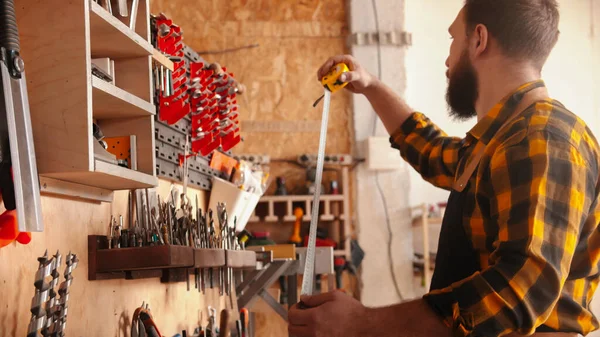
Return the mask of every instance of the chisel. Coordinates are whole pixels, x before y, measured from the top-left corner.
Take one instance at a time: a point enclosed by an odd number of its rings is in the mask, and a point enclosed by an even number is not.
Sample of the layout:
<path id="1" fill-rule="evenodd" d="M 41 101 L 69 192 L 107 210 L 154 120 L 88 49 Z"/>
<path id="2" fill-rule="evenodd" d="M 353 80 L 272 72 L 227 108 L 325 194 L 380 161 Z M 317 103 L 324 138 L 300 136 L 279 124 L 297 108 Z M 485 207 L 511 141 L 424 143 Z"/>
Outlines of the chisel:
<path id="1" fill-rule="evenodd" d="M 128 17 L 128 15 L 127 0 L 118 0 L 118 7 L 119 15 L 123 17 Z"/>

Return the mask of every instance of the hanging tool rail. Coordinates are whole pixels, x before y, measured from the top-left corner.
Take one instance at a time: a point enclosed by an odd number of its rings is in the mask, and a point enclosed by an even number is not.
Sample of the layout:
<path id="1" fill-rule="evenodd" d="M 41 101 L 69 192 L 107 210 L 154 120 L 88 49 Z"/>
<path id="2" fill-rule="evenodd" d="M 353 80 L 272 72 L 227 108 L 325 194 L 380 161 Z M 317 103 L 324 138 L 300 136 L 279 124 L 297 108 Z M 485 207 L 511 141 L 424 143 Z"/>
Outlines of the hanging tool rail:
<path id="1" fill-rule="evenodd" d="M 122 278 L 126 279 L 161 278 L 161 282 L 186 281 L 185 277 L 190 269 L 202 269 L 226 267 L 238 269 L 256 269 L 256 253 L 252 251 L 228 251 L 219 249 L 196 248 L 174 245 L 161 245 L 145 247 L 124 248 L 108 249 L 108 240 L 106 236 L 90 235 L 88 239 L 88 255 L 89 261 L 88 280 L 118 279 Z"/>

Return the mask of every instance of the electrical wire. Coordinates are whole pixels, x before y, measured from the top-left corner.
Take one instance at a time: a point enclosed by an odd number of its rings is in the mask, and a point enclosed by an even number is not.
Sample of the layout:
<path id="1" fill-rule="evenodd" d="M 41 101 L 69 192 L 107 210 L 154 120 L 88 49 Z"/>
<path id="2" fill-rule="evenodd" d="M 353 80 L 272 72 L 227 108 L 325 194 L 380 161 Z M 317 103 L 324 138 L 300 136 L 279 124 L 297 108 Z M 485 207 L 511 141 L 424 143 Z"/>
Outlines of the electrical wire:
<path id="1" fill-rule="evenodd" d="M 390 219 L 388 209 L 387 199 L 386 198 L 379 179 L 380 177 L 379 171 L 377 172 L 375 178 L 377 189 L 381 197 L 388 231 L 388 255 L 390 271 L 397 295 L 401 301 L 405 301 L 400 289 L 394 268 L 392 249 L 393 239 L 393 233 Z M 378 79 L 381 80 L 382 76 L 382 56 L 381 43 L 379 39 L 380 32 L 379 23 L 378 10 L 377 12 L 376 0 L 371 0 L 372 5 L 377 36 L 378 72 Z M 372 136 L 376 136 L 377 124 L 377 115 L 374 110 L 373 115 L 374 115 L 373 122 Z"/>

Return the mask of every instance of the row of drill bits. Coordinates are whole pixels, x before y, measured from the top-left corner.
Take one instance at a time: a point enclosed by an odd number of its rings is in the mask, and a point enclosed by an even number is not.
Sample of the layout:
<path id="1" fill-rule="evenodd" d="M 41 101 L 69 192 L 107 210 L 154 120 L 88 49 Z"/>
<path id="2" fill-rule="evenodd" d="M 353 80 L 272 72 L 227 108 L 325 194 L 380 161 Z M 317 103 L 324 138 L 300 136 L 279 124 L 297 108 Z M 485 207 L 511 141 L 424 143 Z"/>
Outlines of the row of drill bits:
<path id="1" fill-rule="evenodd" d="M 64 280 L 60 285 L 57 292 L 55 289 L 58 284 L 60 275 L 58 271 L 62 262 L 62 255 L 58 252 L 49 259 L 47 250 L 43 256 L 38 258 L 39 266 L 34 280 L 35 293 L 33 297 L 30 311 L 32 315 L 28 329 L 27 337 L 64 337 L 66 325 L 69 293 L 69 289 L 73 279 L 72 272 L 77 267 L 78 259 L 76 255 L 69 252 L 66 258 L 65 265 Z"/>
<path id="2" fill-rule="evenodd" d="M 141 190 L 141 195 L 136 198 L 138 202 L 132 202 L 136 193 L 130 193 L 129 206 L 129 229 L 123 229 L 123 217 L 119 216 L 118 223 L 116 217 L 111 217 L 108 236 L 109 248 L 141 247 L 159 245 L 179 245 L 202 249 L 212 249 L 239 250 L 243 249 L 236 236 L 236 218 L 233 222 L 229 221 L 225 203 L 219 203 L 216 208 L 216 219 L 219 228 L 215 228 L 215 217 L 211 208 L 205 213 L 199 206 L 199 201 L 197 196 L 195 202 L 196 213 L 192 204 L 185 193 L 180 194 L 173 188 L 168 199 L 163 201 L 160 195 L 156 195 L 155 204 L 151 205 L 148 190 Z M 204 293 L 207 283 L 210 288 L 214 288 L 215 276 L 213 268 L 208 268 L 208 277 L 205 269 L 195 269 L 195 276 L 196 288 Z M 220 293 L 230 295 L 233 285 L 233 270 L 229 268 L 219 268 L 217 276 Z M 134 203 L 137 207 L 137 220 L 133 221 L 132 216 Z"/>

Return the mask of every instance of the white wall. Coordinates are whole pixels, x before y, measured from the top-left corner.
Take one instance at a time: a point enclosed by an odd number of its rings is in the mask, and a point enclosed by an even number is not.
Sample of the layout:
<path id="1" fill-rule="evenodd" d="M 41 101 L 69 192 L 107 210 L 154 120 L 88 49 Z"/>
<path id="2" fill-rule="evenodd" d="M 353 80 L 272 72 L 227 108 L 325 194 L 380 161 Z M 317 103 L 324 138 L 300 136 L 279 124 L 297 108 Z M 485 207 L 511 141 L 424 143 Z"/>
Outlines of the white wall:
<path id="1" fill-rule="evenodd" d="M 413 297 L 412 276 L 412 238 L 409 203 L 409 176 L 405 165 L 394 171 L 377 173 L 369 171 L 362 164 L 356 168 L 356 191 L 354 206 L 356 210 L 355 226 L 359 243 L 366 254 L 361 266 L 361 299 L 364 304 L 370 306 L 381 306 L 397 303 L 401 300 L 395 289 L 392 270 L 396 276 L 401 295 L 405 299 Z M 396 93 L 403 95 L 406 86 L 404 56 L 405 48 L 382 46 L 382 78 Z M 367 100 L 361 95 L 353 95 L 354 136 L 359 148 L 361 143 L 373 134 L 373 122 L 377 121 L 376 136 L 387 136 L 385 131 Z M 380 30 L 385 31 L 403 30 L 404 0 L 376 0 Z M 372 2 L 364 0 L 351 0 L 350 5 L 350 24 L 352 32 L 376 32 Z M 370 72 L 376 74 L 378 67 L 378 54 L 376 46 L 353 46 L 352 53 Z M 390 228 L 392 240 L 391 260 L 388 255 L 388 240 L 390 236 Z M 389 217 L 389 228 L 385 216 L 386 204 Z M 381 184 L 381 194 L 377 187 L 376 180 Z M 359 151 L 358 156 L 365 156 Z"/>
<path id="2" fill-rule="evenodd" d="M 444 96 L 446 87 L 445 67 L 444 63 L 448 53 L 450 41 L 447 29 L 462 6 L 464 0 L 406 0 L 406 29 L 413 34 L 413 46 L 408 50 L 406 60 L 407 77 L 406 98 L 408 102 L 414 109 L 425 113 L 445 131 L 450 135 L 462 137 L 474 124 L 476 120 L 458 123 L 449 119 Z M 600 74 L 598 70 L 600 66 L 600 52 L 593 50 L 593 40 L 598 45 L 598 30 L 600 19 L 596 20 L 596 39 L 592 39 L 592 1 L 596 3 L 596 15 L 599 19 L 600 0 L 563 0 L 561 10 L 560 39 L 545 68 L 543 76 L 551 94 L 588 123 L 599 139 L 600 137 L 600 106 L 599 102 L 600 90 Z M 447 199 L 448 192 L 436 188 L 422 180 L 415 171 L 410 169 L 410 202 L 412 206 L 422 203 L 433 203 Z M 596 71 L 590 71 L 594 66 Z"/>

